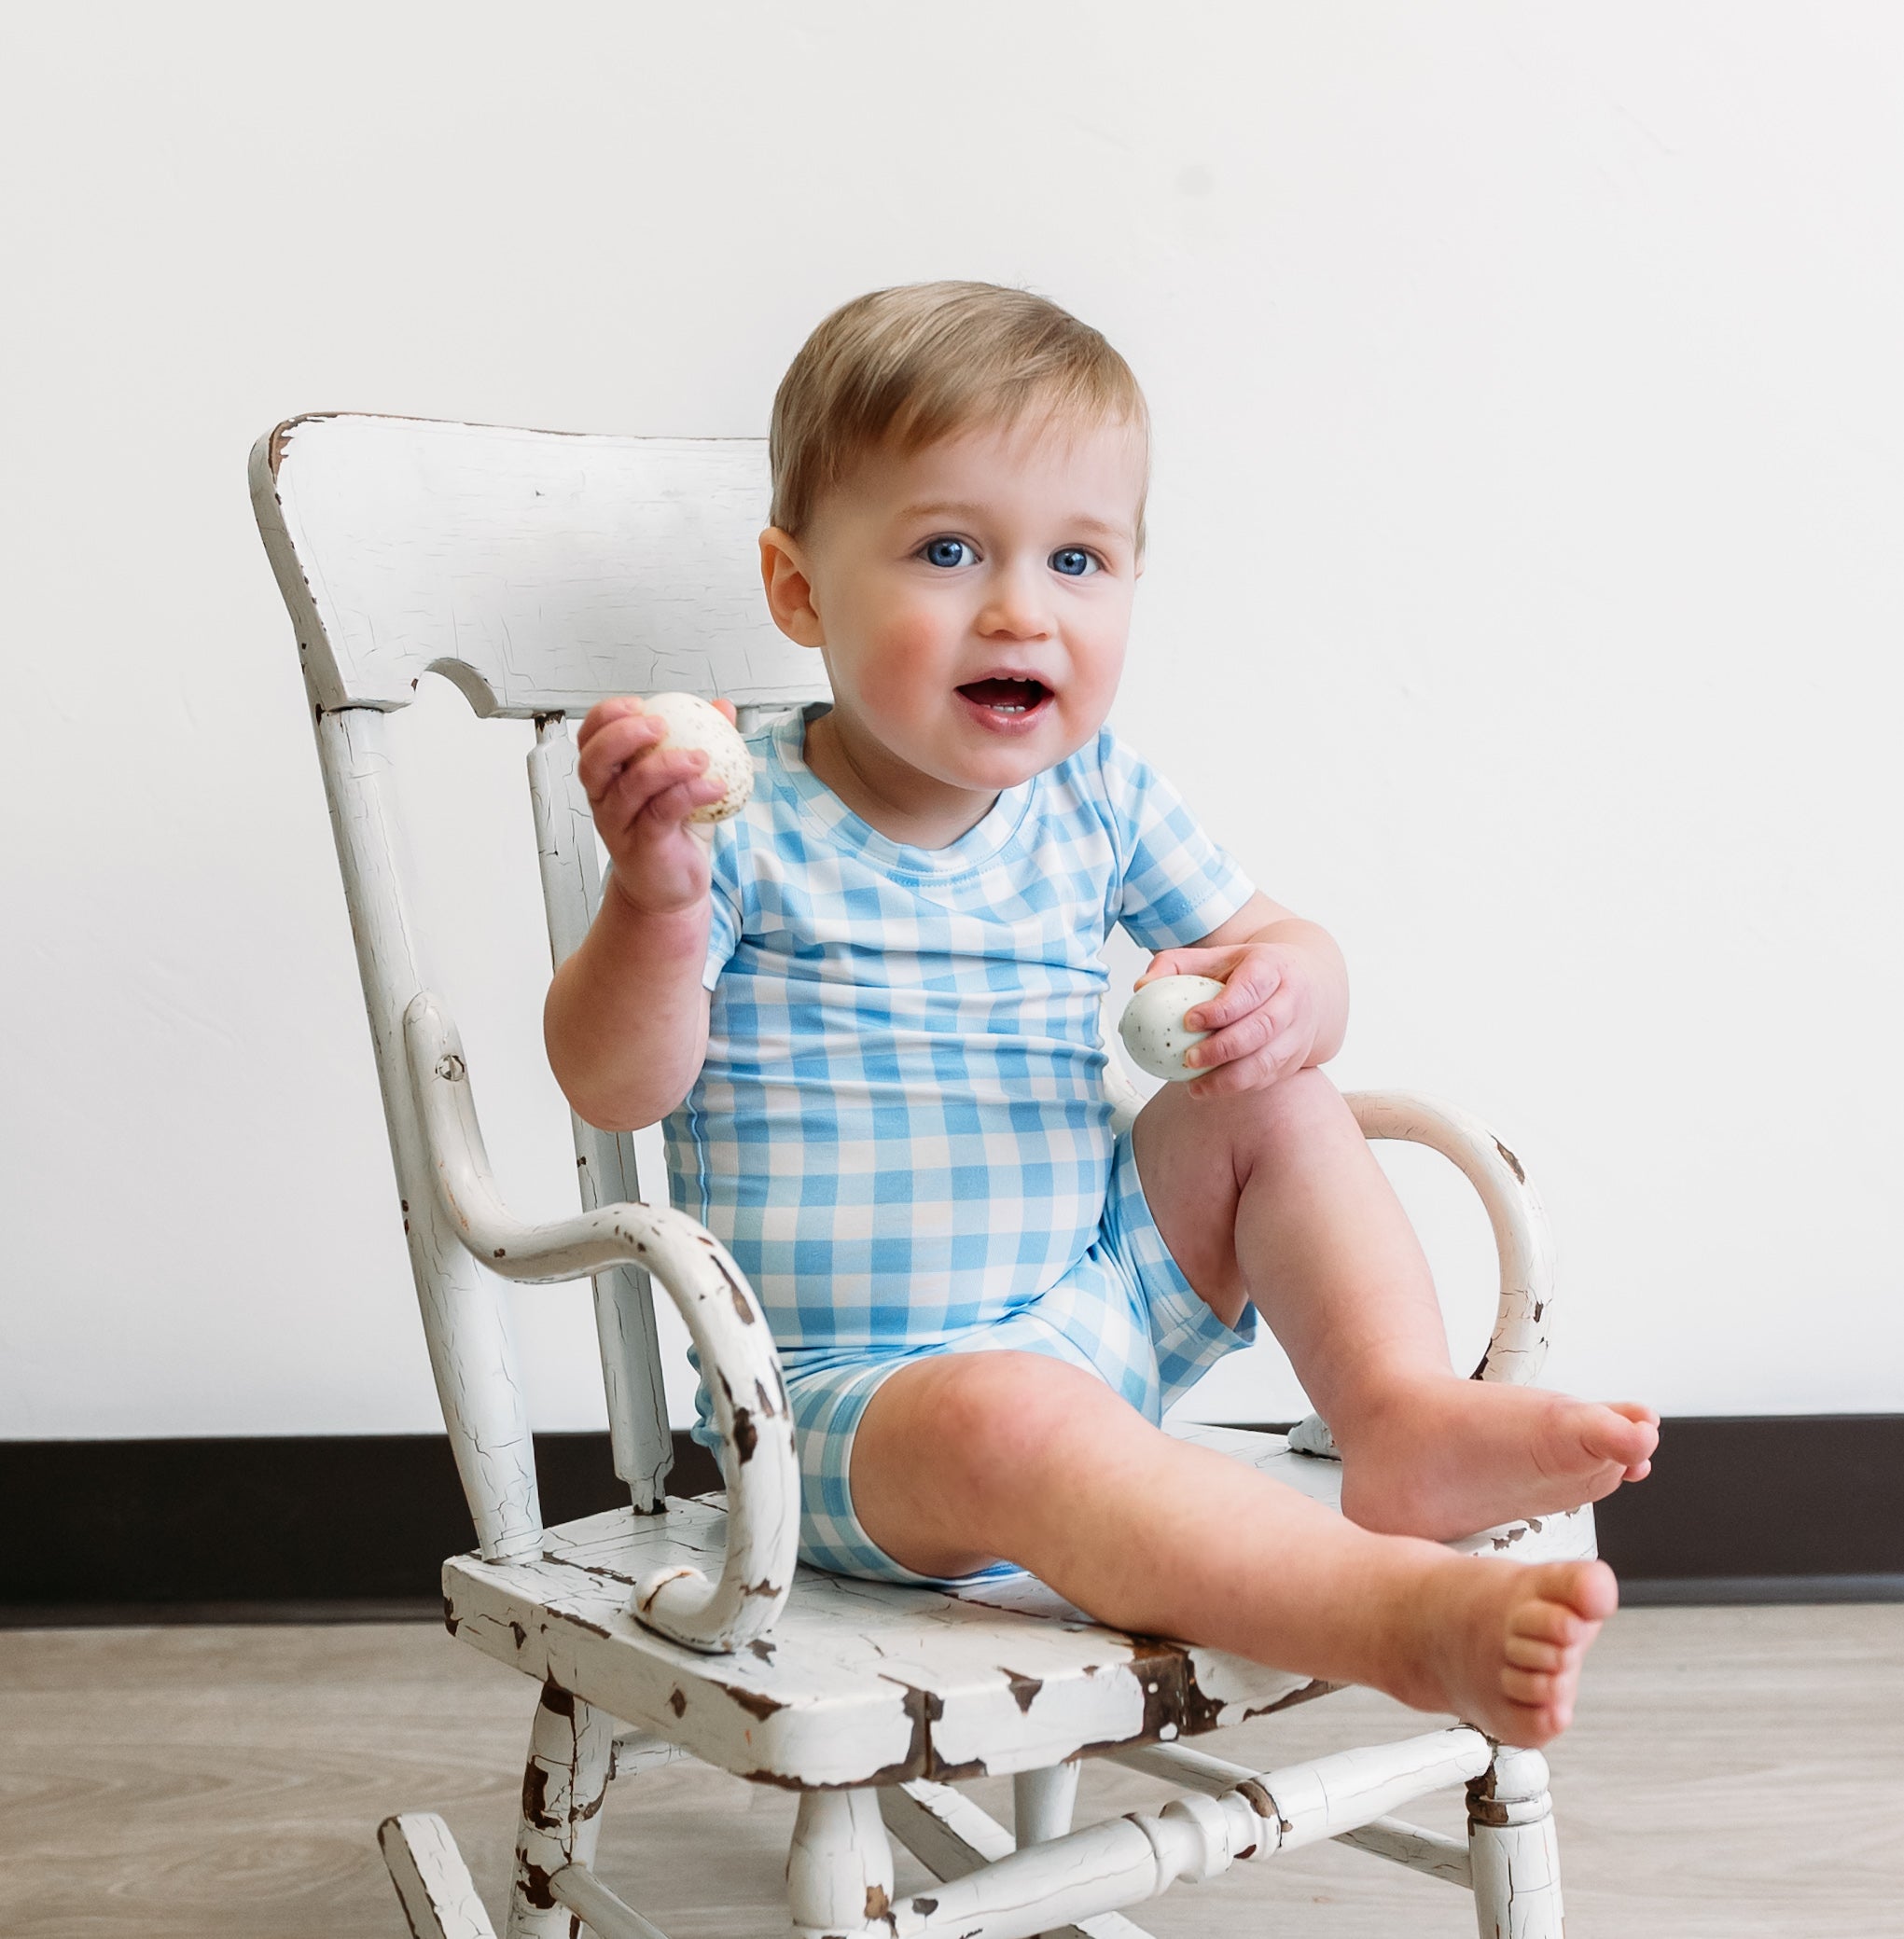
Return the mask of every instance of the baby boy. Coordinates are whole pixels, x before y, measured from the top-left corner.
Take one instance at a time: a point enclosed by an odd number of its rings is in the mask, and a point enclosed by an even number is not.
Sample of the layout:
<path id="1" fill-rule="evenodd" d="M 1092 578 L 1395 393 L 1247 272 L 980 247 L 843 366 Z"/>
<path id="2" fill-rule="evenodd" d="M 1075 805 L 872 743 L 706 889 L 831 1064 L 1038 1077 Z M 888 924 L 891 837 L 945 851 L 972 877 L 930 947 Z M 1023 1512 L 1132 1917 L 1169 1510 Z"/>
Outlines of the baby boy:
<path id="1" fill-rule="evenodd" d="M 1344 1035 L 1347 976 L 1329 935 L 1258 891 L 1155 772 L 1107 729 L 1143 556 L 1148 418 L 1135 379 L 1100 334 L 1028 292 L 949 283 L 875 292 L 828 316 L 799 353 L 774 400 L 771 525 L 759 540 L 766 601 L 781 631 L 823 657 L 834 699 L 753 738 L 754 797 L 712 840 L 688 818 L 722 790 L 632 698 L 598 704 L 580 727 L 580 774 L 613 866 L 596 922 L 550 989 L 545 1028 L 555 1075 L 584 1118 L 618 1129 L 665 1120 L 673 1199 L 716 1232 L 752 1279 L 781 1350 L 801 1458 L 804 1558 L 855 1575 L 940 1583 L 1021 1566 L 1109 1625 L 1185 1639 L 1466 1718 L 1510 1743 L 1538 1747 L 1568 1724 L 1582 1655 L 1617 1598 L 1604 1563 L 1526 1564 L 1452 1554 L 1442 1540 L 1592 1501 L 1647 1471 L 1657 1415 L 1456 1376 L 1420 1247 L 1348 1110 L 1321 1070 Z M 1165 1435 L 1160 1412 L 1217 1358 L 1249 1340 L 1262 1315 L 1343 1454 L 1341 1517 L 1236 1462 Z M 1188 1018 L 1202 1074 L 1150 1100 L 1131 1132 L 1114 1137 L 1102 1072 L 1103 942 L 1119 921 L 1153 957 L 1146 975 L 1202 974 L 1225 987 Z"/>

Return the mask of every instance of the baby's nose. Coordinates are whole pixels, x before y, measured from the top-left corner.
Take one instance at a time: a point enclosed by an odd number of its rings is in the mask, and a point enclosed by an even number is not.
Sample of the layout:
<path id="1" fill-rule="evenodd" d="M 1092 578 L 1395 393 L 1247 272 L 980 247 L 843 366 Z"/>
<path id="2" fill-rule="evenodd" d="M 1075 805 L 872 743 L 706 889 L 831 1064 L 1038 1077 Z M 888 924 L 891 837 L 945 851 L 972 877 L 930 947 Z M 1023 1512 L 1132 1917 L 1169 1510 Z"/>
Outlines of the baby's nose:
<path id="1" fill-rule="evenodd" d="M 1049 607 L 1035 585 L 1013 575 L 996 581 L 979 619 L 979 630 L 987 637 L 1007 636 L 1019 639 L 1044 638 L 1052 631 Z"/>

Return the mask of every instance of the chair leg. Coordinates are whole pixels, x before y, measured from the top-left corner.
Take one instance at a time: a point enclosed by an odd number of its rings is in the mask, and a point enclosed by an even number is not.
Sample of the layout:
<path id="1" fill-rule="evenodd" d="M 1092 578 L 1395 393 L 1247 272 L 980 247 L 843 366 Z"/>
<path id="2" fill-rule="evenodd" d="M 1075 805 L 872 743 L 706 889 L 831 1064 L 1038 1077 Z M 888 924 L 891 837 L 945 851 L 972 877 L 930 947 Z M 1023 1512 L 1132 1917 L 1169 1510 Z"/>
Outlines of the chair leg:
<path id="1" fill-rule="evenodd" d="M 1079 1774 L 1079 1765 L 1075 1760 L 1040 1770 L 1018 1773 L 1013 1779 L 1015 1843 L 1020 1849 L 1063 1835 L 1071 1830 Z"/>
<path id="2" fill-rule="evenodd" d="M 1545 1759 L 1536 1752 L 1497 1746 L 1491 1767 L 1467 1785 L 1472 1884 L 1480 1939 L 1564 1939 L 1556 1839 Z"/>
<path id="3" fill-rule="evenodd" d="M 801 1793 L 787 1868 L 788 1902 L 795 1932 L 801 1934 L 859 1931 L 891 1915 L 895 1869 L 876 1789 L 863 1788 L 847 1791 L 810 1791 Z"/>
<path id="4" fill-rule="evenodd" d="M 445 1821 L 432 1813 L 404 1813 L 387 1819 L 379 1828 L 379 1843 L 414 1939 L 495 1939 L 493 1929 Z"/>
<path id="5" fill-rule="evenodd" d="M 507 1939 L 577 1939 L 581 1920 L 554 1898 L 548 1882 L 566 1863 L 591 1864 L 612 1763 L 614 1719 L 551 1683 L 545 1684 L 535 1714 L 524 1778 L 514 1879 L 507 1927 Z"/>

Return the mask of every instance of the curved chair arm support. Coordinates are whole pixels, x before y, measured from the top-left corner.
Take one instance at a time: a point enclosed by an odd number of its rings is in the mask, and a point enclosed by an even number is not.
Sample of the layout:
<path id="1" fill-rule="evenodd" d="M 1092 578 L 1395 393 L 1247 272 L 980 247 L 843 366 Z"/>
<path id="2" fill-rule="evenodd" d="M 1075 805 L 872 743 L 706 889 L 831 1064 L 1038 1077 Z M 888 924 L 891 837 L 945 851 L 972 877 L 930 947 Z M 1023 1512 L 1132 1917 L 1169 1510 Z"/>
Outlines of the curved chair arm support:
<path id="1" fill-rule="evenodd" d="M 790 1414 L 776 1350 L 752 1288 L 725 1250 L 700 1224 L 673 1210 L 627 1201 L 533 1227 L 517 1221 L 500 1201 L 490 1170 L 457 1030 L 434 997 L 424 991 L 405 1010 L 404 1032 L 418 1114 L 442 1203 L 463 1245 L 489 1269 L 512 1281 L 551 1283 L 576 1280 L 624 1263 L 641 1264 L 673 1298 L 689 1331 L 712 1394 L 728 1495 L 727 1551 L 717 1583 L 690 1568 L 662 1572 L 637 1586 L 630 1611 L 645 1626 L 688 1648 L 708 1653 L 732 1652 L 771 1628 L 791 1587 L 798 1540 L 799 1485 Z"/>
<path id="2" fill-rule="evenodd" d="M 1477 1116 L 1420 1094 L 1395 1091 L 1347 1092 L 1344 1098 L 1367 1139 L 1404 1141 L 1427 1145 L 1452 1161 L 1473 1185 L 1488 1214 L 1500 1264 L 1500 1288 L 1494 1333 L 1472 1378 L 1513 1384 L 1531 1384 L 1537 1379 L 1550 1345 L 1547 1317 L 1551 1302 L 1554 1267 L 1551 1238 L 1544 1209 L 1518 1157 Z"/>

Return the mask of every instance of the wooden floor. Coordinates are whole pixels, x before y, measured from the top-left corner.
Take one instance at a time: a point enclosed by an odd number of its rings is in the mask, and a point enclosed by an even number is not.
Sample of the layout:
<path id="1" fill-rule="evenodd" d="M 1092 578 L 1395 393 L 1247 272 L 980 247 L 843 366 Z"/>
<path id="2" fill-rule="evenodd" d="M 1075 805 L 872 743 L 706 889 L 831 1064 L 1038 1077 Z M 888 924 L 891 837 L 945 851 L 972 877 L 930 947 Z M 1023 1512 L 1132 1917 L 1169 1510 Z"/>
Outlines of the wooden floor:
<path id="1" fill-rule="evenodd" d="M 375 1823 L 396 1808 L 436 1808 L 448 1818 L 492 1906 L 500 1905 L 534 1687 L 429 1626 L 0 1631 L 0 1928 L 14 1939 L 180 1939 L 229 1933 L 253 1939 L 402 1938 L 404 1926 L 373 1844 Z M 1633 1610 L 1615 1620 L 1592 1658 L 1579 1724 L 1551 1752 L 1571 1939 L 1904 1938 L 1904 1606 Z M 605 1876 L 675 1939 L 725 1939 L 785 1931 L 779 1891 L 793 1801 L 704 1769 L 679 1767 L 617 1788 L 600 1853 Z M 1460 1891 L 1330 1846 L 1235 1872 L 1146 1908 L 1145 1924 L 1160 1935 L 1469 1939 L 1471 1904 Z M 1268 1765 L 1423 1727 L 1414 1713 L 1356 1692 L 1228 1734 L 1223 1754 Z M 1148 1781 L 1098 1764 L 1086 1769 L 1079 1816 L 1132 1807 L 1160 1794 Z M 1416 1815 L 1454 1831 L 1459 1801 L 1451 1795 Z M 1008 1784 L 971 1787 L 995 1815 L 1008 1816 Z M 712 1879 L 733 1911 L 710 1908 Z"/>

